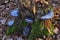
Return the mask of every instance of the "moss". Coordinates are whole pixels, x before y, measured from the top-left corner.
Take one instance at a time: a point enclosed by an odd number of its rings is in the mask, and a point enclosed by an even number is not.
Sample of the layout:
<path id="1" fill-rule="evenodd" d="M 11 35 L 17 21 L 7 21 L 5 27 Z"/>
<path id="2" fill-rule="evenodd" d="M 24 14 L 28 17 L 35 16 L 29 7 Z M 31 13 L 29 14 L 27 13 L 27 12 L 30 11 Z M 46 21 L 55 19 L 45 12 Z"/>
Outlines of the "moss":
<path id="1" fill-rule="evenodd" d="M 42 21 L 38 20 L 37 21 L 36 20 L 32 26 L 32 30 L 30 35 L 28 39 L 29 40 L 35 40 L 35 38 L 39 37 L 43 38 L 43 35 L 48 36 L 49 31 L 48 33 L 48 31 L 44 26 Z"/>

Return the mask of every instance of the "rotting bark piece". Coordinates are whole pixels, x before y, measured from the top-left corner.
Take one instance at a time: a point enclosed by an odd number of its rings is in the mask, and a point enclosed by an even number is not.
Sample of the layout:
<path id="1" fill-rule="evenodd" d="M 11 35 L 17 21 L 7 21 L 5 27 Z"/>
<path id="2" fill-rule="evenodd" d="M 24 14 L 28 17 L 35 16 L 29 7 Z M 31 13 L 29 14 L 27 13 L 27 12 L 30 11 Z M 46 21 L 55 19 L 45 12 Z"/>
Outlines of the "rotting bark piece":
<path id="1" fill-rule="evenodd" d="M 18 3 L 17 2 L 19 1 L 17 0 L 10 0 L 10 2 Z"/>
<path id="2" fill-rule="evenodd" d="M 5 40 L 13 40 L 13 38 L 8 38 Z"/>
<path id="3" fill-rule="evenodd" d="M 5 9 L 5 5 L 0 5 L 0 11 L 3 11 Z"/>
<path id="4" fill-rule="evenodd" d="M 4 4 L 5 3 L 8 3 L 9 1 L 10 0 L 5 0 Z"/>
<path id="5" fill-rule="evenodd" d="M 9 10 L 5 9 L 2 13 L 2 17 L 3 17 L 7 18 L 9 14 Z"/>
<path id="6" fill-rule="evenodd" d="M 0 28 L 0 33 L 2 33 L 2 28 Z"/>
<path id="7" fill-rule="evenodd" d="M 5 6 L 10 9 L 10 10 L 16 8 L 17 6 L 17 4 L 12 2 L 9 3 Z"/>
<path id="8" fill-rule="evenodd" d="M 0 28 L 0 37 L 2 37 L 2 28 Z"/>
<path id="9" fill-rule="evenodd" d="M 17 40 L 25 40 L 20 37 L 18 37 Z"/>
<path id="10" fill-rule="evenodd" d="M 5 0 L 0 0 L 0 4 L 4 4 Z"/>

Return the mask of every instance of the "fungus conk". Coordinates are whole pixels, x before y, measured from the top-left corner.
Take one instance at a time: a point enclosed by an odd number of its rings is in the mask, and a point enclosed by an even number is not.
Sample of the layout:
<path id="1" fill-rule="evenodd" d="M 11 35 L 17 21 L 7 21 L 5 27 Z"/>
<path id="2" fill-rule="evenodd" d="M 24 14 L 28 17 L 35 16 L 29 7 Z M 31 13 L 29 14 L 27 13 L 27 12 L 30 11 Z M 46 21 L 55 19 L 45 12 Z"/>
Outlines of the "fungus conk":
<path id="1" fill-rule="evenodd" d="M 12 26 L 14 24 L 14 20 L 11 20 L 7 22 L 8 27 L 9 26 Z"/>
<path id="2" fill-rule="evenodd" d="M 28 36 L 31 31 L 31 26 L 26 26 L 23 30 L 22 34 L 25 36 Z"/>
<path id="3" fill-rule="evenodd" d="M 54 17 L 54 15 L 53 10 L 49 10 L 48 14 L 44 16 L 41 17 L 41 19 L 46 19 L 44 20 L 49 19 L 50 19 Z"/>
<path id="4" fill-rule="evenodd" d="M 24 20 L 28 23 L 33 23 L 33 19 L 29 17 L 28 17 Z"/>
<path id="5" fill-rule="evenodd" d="M 10 15 L 16 17 L 18 16 L 19 9 L 17 8 L 12 10 L 11 9 Z"/>

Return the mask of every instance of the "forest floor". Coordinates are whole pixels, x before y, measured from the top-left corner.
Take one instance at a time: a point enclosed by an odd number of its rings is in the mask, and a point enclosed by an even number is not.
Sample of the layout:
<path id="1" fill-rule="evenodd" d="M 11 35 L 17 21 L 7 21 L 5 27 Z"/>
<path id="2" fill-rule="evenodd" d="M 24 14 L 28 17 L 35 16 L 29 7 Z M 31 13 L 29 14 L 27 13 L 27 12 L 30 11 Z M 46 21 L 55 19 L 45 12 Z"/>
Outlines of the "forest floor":
<path id="1" fill-rule="evenodd" d="M 7 21 L 7 20 L 14 19 L 15 18 L 9 15 L 10 10 L 14 9 L 14 8 L 18 8 L 19 5 L 17 0 L 0 0 L 0 40 L 4 40 L 6 38 L 6 40 L 25 40 L 21 38 L 20 36 L 14 35 L 12 37 L 8 37 L 5 35 L 6 26 L 5 25 Z M 57 33 L 53 36 L 53 39 L 52 38 L 46 38 L 46 40 L 60 40 L 60 1 L 59 0 L 52 0 L 51 3 L 52 4 L 54 10 L 55 16 L 53 20 L 54 21 L 54 24 L 56 28 L 55 29 L 54 31 Z M 35 40 L 44 40 L 39 38 Z M 1 22 L 1 20 L 4 20 Z M 7 38 L 6 37 L 7 37 Z"/>

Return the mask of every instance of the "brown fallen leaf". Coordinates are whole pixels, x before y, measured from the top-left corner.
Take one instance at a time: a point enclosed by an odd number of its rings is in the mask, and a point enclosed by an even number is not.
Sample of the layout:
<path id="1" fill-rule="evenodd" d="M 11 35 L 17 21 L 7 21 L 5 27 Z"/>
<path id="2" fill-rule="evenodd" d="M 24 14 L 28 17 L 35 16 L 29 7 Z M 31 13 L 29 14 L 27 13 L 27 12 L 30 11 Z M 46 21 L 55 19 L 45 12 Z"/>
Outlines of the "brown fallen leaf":
<path id="1" fill-rule="evenodd" d="M 50 20 L 45 20 L 45 24 L 44 22 L 46 28 L 48 29 L 49 33 L 51 33 L 51 29 L 50 31 L 51 27 L 52 24 Z"/>

